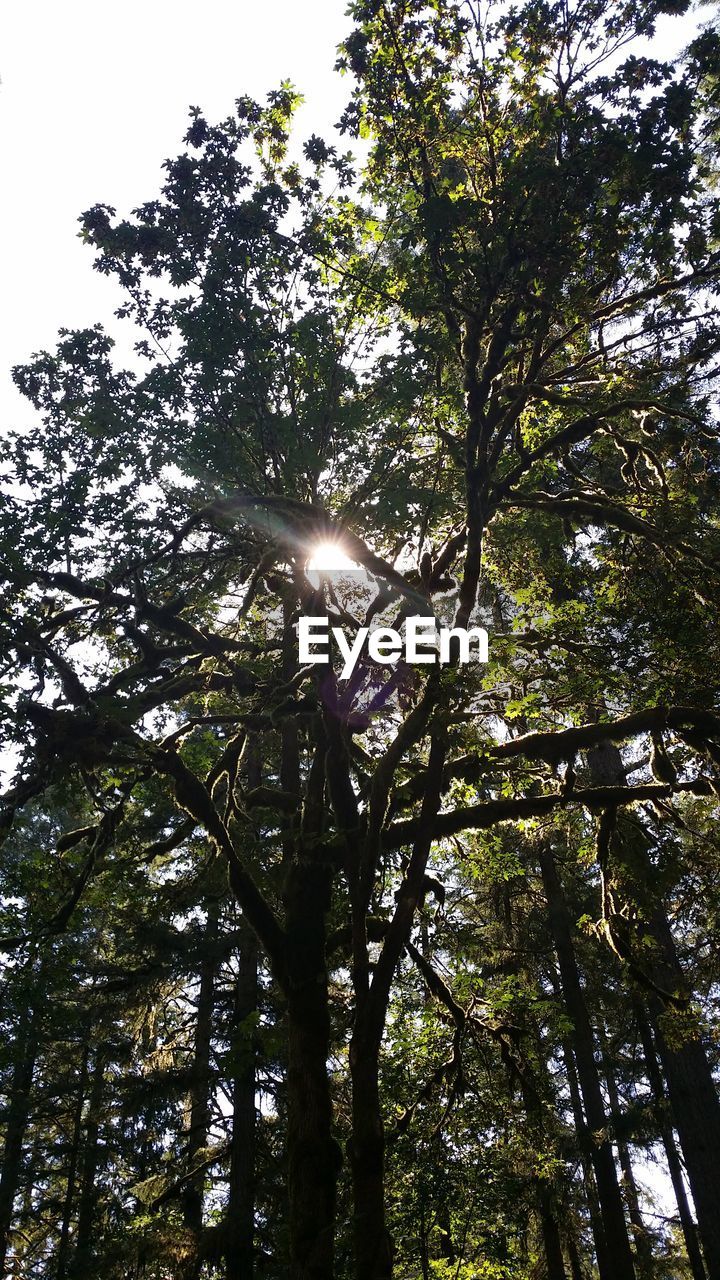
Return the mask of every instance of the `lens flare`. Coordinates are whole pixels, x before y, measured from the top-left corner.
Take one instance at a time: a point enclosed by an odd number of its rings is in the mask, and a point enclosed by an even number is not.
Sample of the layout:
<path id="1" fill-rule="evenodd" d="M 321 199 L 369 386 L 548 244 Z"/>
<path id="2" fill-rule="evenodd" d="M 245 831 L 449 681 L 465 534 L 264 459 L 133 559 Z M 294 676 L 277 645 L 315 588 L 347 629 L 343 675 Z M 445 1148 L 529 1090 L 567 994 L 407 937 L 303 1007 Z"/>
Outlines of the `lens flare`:
<path id="1" fill-rule="evenodd" d="M 344 553 L 340 544 L 336 542 L 327 541 L 319 544 L 315 547 L 308 562 L 307 568 L 309 572 L 331 572 L 345 569 L 350 570 L 360 567 Z"/>

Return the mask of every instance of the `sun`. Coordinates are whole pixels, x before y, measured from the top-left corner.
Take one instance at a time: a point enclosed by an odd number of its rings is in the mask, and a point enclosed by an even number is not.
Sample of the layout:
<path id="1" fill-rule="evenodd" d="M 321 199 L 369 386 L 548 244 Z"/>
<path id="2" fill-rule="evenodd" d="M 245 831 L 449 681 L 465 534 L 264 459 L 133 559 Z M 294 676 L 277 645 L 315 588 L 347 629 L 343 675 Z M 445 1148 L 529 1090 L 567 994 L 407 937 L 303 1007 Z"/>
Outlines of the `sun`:
<path id="1" fill-rule="evenodd" d="M 327 541 L 316 545 L 308 562 L 307 569 L 311 572 L 322 572 L 357 569 L 359 566 L 345 554 L 339 542 Z"/>

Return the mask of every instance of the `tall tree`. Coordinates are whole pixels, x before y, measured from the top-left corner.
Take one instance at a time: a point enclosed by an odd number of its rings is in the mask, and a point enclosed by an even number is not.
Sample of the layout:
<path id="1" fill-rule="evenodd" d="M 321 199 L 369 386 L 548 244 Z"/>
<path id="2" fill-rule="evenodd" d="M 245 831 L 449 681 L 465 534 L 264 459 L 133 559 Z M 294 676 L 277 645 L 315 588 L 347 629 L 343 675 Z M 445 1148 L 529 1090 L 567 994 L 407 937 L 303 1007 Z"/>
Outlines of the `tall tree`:
<path id="1" fill-rule="evenodd" d="M 565 1013 L 564 1028 L 533 1025 L 550 1058 L 564 1039 L 580 1088 L 573 1104 L 601 1275 L 635 1276 L 573 920 L 556 862 L 559 850 L 584 881 L 605 971 L 647 1006 L 692 1184 L 709 1280 L 720 1267 L 710 1212 L 717 1175 L 690 1080 L 701 1082 L 704 1113 L 717 1113 L 714 1075 L 691 998 L 713 1013 L 712 975 L 694 960 L 681 986 L 673 946 L 712 933 L 709 915 L 669 927 L 665 896 L 681 892 L 694 837 L 704 842 L 720 786 L 717 623 L 708 607 L 718 567 L 718 438 L 709 398 L 717 368 L 718 205 L 707 162 L 717 37 L 705 32 L 679 66 L 649 56 L 643 43 L 660 15 L 686 13 L 683 0 L 470 5 L 449 0 L 357 0 L 339 66 L 355 77 L 342 129 L 368 143 L 363 171 L 317 136 L 294 157 L 288 144 L 297 95 L 289 84 L 213 126 L 193 108 L 183 154 L 168 163 L 162 192 L 124 218 L 100 204 L 81 219 L 98 268 L 125 288 L 122 316 L 138 327 L 139 372 L 120 369 L 101 329 L 70 333 L 15 373 L 43 423 L 34 438 L 12 437 L 3 514 L 3 722 L 19 763 L 4 799 L 3 946 L 21 961 L 54 947 L 97 984 L 123 1042 L 107 1065 L 108 1133 L 124 1130 L 103 1215 L 137 1273 L 236 1267 L 238 1251 L 271 1236 L 276 1270 L 319 1280 L 346 1273 L 350 1234 L 357 1280 L 390 1278 L 397 1254 L 391 1098 L 396 996 L 411 956 L 416 998 L 442 1003 L 457 1035 L 450 1069 L 420 1053 L 429 1103 L 445 1088 L 444 1133 L 478 1043 L 494 1042 L 497 1096 L 479 1087 L 488 1167 L 502 1168 L 514 1222 L 482 1200 L 498 1230 L 472 1229 L 479 1178 L 459 1196 L 465 1222 L 454 1221 L 449 1188 L 435 1199 L 444 1256 L 432 1258 L 430 1179 L 414 1209 L 420 1271 L 482 1264 L 487 1275 L 520 1277 L 531 1265 L 530 1231 L 540 1215 L 546 1272 L 559 1278 L 576 1245 L 558 1238 L 552 1196 L 511 1123 L 519 1106 L 538 1136 L 566 1120 L 517 1028 L 500 1014 L 517 999 L 499 985 L 486 1018 L 438 986 L 432 952 L 461 975 L 465 954 L 439 911 L 451 890 L 474 894 L 473 867 L 504 855 L 506 823 L 519 850 L 513 873 L 544 898 L 545 940 L 533 984 L 516 962 L 510 977 Z M 300 613 L 358 626 L 431 615 L 490 627 L 492 665 L 381 666 L 366 650 L 348 681 L 336 661 L 301 665 L 295 628 Z M 81 1186 L 97 1138 L 83 1116 L 98 1045 L 89 1045 L 69 1164 L 52 1151 L 44 1200 L 49 1221 L 60 1184 L 65 1213 L 50 1226 L 67 1260 L 80 1236 Z M 256 1110 L 259 1076 L 228 1046 L 253 1013 L 256 993 L 285 1037 L 275 1056 L 283 1087 Z M 8 1085 L 8 1228 L 28 1129 L 27 1086 L 38 1066 L 21 1025 Z M 231 912 L 218 913 L 219 968 L 209 939 L 192 949 L 193 919 L 207 902 L 208 862 L 221 866 L 242 921 L 239 974 L 232 969 Z M 669 874 L 661 889 L 618 834 L 643 804 Z M 308 568 L 332 546 L 355 563 L 373 599 L 360 605 Z M 260 1208 L 277 1193 L 273 1126 L 282 1126 L 287 1190 L 275 1225 Z M 237 986 L 233 1033 L 214 1017 L 225 966 Z M 45 1037 L 43 1067 L 69 1080 L 72 1056 Z M 460 1105 L 452 1120 L 471 1161 L 482 1149 Z M 215 1235 L 203 1191 L 213 1177 L 226 1200 Z M 616 778 L 593 776 L 592 753 L 613 743 Z M 550 937 L 565 1011 L 552 1000 Z M 211 1144 L 211 1113 L 229 1141 Z"/>

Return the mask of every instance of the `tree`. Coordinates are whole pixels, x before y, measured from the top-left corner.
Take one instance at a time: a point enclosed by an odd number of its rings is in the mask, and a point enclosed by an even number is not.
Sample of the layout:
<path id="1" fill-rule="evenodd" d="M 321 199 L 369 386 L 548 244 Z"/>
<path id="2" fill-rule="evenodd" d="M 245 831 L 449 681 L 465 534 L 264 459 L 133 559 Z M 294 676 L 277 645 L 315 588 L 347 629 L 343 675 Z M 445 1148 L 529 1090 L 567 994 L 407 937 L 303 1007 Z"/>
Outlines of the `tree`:
<path id="1" fill-rule="evenodd" d="M 638 42 L 662 13 L 684 14 L 687 4 L 526 3 L 510 7 L 372 0 L 351 6 L 355 25 L 338 62 L 355 80 L 342 128 L 370 144 L 363 171 L 315 136 L 294 161 L 287 144 L 296 95 L 288 85 L 215 127 L 193 108 L 183 155 L 168 163 L 162 194 L 122 219 L 100 204 L 81 219 L 98 266 L 126 289 L 122 316 L 139 326 L 139 372 L 118 369 L 101 330 L 70 334 L 15 374 L 44 422 L 35 438 L 12 438 L 12 478 L 3 509 L 5 722 L 20 759 L 2 817 L 23 888 L 3 945 L 21 958 L 74 939 L 97 894 L 111 913 L 145 895 L 158 928 L 168 924 L 163 877 L 209 922 L 191 966 L 154 994 L 191 1065 L 189 1131 L 183 1134 L 175 1079 L 148 1096 L 135 1186 L 155 1178 L 162 1154 L 182 1145 L 185 1175 L 149 1200 L 182 1202 L 188 1252 L 175 1265 L 199 1276 L 224 1255 L 227 1275 L 265 1222 L 256 1200 L 275 1151 L 257 1145 L 255 1066 L 231 1050 L 224 1070 L 235 1124 L 226 1153 L 211 1145 L 217 988 L 214 923 L 202 862 L 222 863 L 241 922 L 231 1044 L 255 1011 L 257 963 L 267 975 L 274 1022 L 283 1022 L 282 1085 L 268 1112 L 283 1131 L 288 1190 L 270 1244 L 281 1269 L 286 1220 L 291 1274 L 320 1279 L 348 1272 L 340 1206 L 350 1197 L 355 1276 L 390 1277 L 404 1215 L 418 1221 L 420 1273 L 476 1264 L 495 1277 L 528 1274 L 536 1223 L 545 1275 L 580 1274 L 589 1254 L 586 1209 L 600 1275 L 636 1276 L 650 1265 L 626 1221 L 629 1155 L 619 1143 L 624 1203 L 595 1051 L 608 1032 L 588 1000 L 559 852 L 594 869 L 585 888 L 604 971 L 648 1009 L 688 1170 L 693 1111 L 673 1068 L 694 1054 L 709 1102 L 716 1096 L 694 1000 L 710 995 L 670 973 L 665 898 L 683 883 L 689 814 L 704 838 L 720 786 L 716 623 L 708 608 L 718 564 L 717 433 L 709 401 L 717 356 L 718 207 L 699 148 L 707 142 L 715 37 L 705 32 L 679 68 L 646 56 Z M 493 665 L 381 669 L 366 654 L 347 683 L 332 665 L 300 666 L 294 627 L 300 613 L 354 620 L 333 583 L 312 581 L 307 561 L 332 540 L 376 583 L 371 618 L 453 611 L 457 627 L 478 620 L 492 627 Z M 510 830 L 519 854 L 514 874 L 544 892 L 545 944 L 527 972 L 514 955 L 510 998 L 498 990 L 498 1018 L 479 1019 L 432 963 L 460 970 L 475 946 L 425 909 L 456 885 L 473 894 L 472 865 L 491 868 Z M 495 1042 L 494 1076 L 502 1082 L 496 1132 L 520 1109 L 532 1138 L 500 1162 L 504 1194 L 519 1205 L 490 1258 L 484 1230 L 459 1233 L 452 1211 L 456 1150 L 472 1150 L 466 1104 L 454 1111 L 479 1037 Z M 419 1053 L 415 1089 L 445 1102 L 426 1184 L 389 1207 L 388 1088 L 398 1075 L 397 991 L 411 982 L 407 1040 L 432 996 L 455 1031 L 452 1068 Z M 86 1042 L 61 1237 L 69 1251 L 81 1158 L 92 1164 L 93 1125 L 80 1132 L 94 1058 Z M 720 1194 L 720 1172 L 708 1158 L 693 1189 L 708 1276 L 720 1275 L 711 1206 Z M 36 811 L 53 831 L 46 895 L 33 895 L 24 815 Z M 231 1219 L 219 1251 L 207 1178 L 229 1154 Z M 560 1148 L 571 1111 L 584 1182 L 578 1191 Z M 614 743 L 616 778 L 597 778 L 592 753 Z M 578 1087 L 565 1100 L 552 1080 L 562 1053 Z M 567 1027 L 547 1026 L 526 992 L 550 1002 Z M 164 1273 L 148 1235 L 136 1265 Z M 200 992 L 190 1031 L 180 1014 L 190 988 Z M 642 841 L 619 837 L 649 805 Z M 695 922 L 682 914 L 678 939 L 693 950 Z M 508 912 L 506 950 L 518 953 L 518 924 Z M 562 1202 L 575 1205 L 577 1229 L 563 1231 Z M 651 877 L 671 849 L 671 866 L 660 890 Z M 432 1258 L 433 1212 L 445 1254 Z M 631 772 L 633 748 L 649 755 Z M 236 1133 L 247 1143 L 242 1174 Z M 499 1104 L 478 1088 L 479 1107 Z"/>

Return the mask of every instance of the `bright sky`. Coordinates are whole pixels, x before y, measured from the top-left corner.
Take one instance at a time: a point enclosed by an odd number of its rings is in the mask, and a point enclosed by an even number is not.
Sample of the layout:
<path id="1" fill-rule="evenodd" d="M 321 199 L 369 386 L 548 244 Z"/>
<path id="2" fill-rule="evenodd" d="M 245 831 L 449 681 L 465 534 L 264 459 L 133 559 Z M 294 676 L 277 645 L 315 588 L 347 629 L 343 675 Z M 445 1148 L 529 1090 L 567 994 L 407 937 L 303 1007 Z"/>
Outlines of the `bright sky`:
<path id="1" fill-rule="evenodd" d="M 289 77 L 307 99 L 297 121 L 303 138 L 314 132 L 327 136 L 349 97 L 350 83 L 333 72 L 336 46 L 349 27 L 344 0 L 207 0 L 200 5 L 183 0 L 27 0 L 7 0 L 0 26 L 0 165 L 5 195 L 0 205 L 0 278 L 3 298 L 0 320 L 0 429 L 32 422 L 32 410 L 9 383 L 8 369 L 37 349 L 53 348 L 58 327 L 73 328 L 101 321 L 112 329 L 112 314 L 121 299 L 116 285 L 92 270 L 93 253 L 77 239 L 79 213 L 97 202 L 108 203 L 124 213 L 159 191 L 162 160 L 181 152 L 189 104 L 198 105 L 213 120 L 232 113 L 234 100 L 244 92 L 260 98 Z"/>
<path id="2" fill-rule="evenodd" d="M 54 347 L 57 330 L 101 322 L 114 329 L 113 312 L 121 300 L 118 285 L 92 271 L 93 255 L 77 238 L 79 213 L 97 202 L 111 204 L 122 214 L 159 191 L 162 160 L 179 152 L 189 104 L 199 105 L 211 120 L 230 114 L 235 98 L 246 92 L 259 98 L 289 77 L 307 99 L 297 121 L 303 138 L 314 132 L 327 137 L 349 96 L 350 82 L 333 72 L 336 46 L 348 29 L 344 0 L 204 0 L 201 6 L 186 0 L 125 0 L 121 6 L 100 0 L 8 0 L 0 26 L 0 163 L 6 194 L 0 205 L 0 276 L 3 304 L 0 320 L 0 428 L 31 425 L 34 413 L 10 383 L 9 368 L 39 349 Z M 694 23 L 662 19 L 656 44 L 660 51 L 691 36 Z"/>
<path id="3" fill-rule="evenodd" d="M 350 83 L 333 72 L 336 46 L 348 29 L 344 0 L 209 0 L 200 6 L 187 0 L 125 0 L 121 6 L 100 0 L 7 0 L 0 26 L 0 164 L 6 196 L 0 204 L 0 277 L 3 305 L 0 317 L 0 430 L 32 423 L 32 410 L 11 385 L 8 369 L 40 348 L 53 348 L 58 327 L 74 328 L 100 321 L 113 329 L 113 311 L 121 302 L 117 285 L 92 271 L 93 254 L 77 238 L 79 213 L 97 202 L 108 203 L 124 213 L 159 190 L 162 160 L 179 152 L 189 104 L 196 104 L 213 120 L 228 115 L 242 92 L 259 97 L 289 77 L 307 99 L 298 120 L 303 138 L 314 131 L 327 137 L 349 94 Z M 662 19 L 655 46 L 662 52 L 691 36 L 694 22 Z"/>

